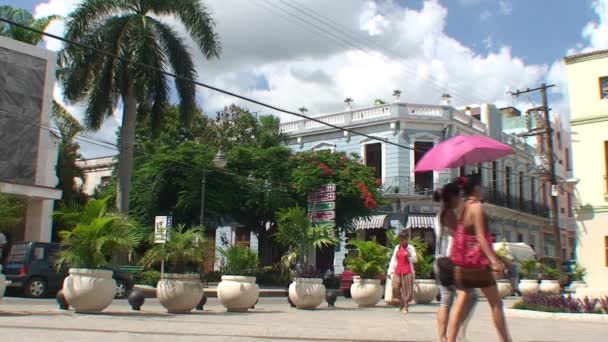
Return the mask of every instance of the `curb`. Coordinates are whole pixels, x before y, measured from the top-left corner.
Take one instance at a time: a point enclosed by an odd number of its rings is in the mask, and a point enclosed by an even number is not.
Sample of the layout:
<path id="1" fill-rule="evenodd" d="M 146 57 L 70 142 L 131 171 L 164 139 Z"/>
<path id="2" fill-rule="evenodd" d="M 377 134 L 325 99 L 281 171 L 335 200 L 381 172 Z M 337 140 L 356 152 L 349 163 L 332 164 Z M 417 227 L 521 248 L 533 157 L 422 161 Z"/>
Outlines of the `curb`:
<path id="1" fill-rule="evenodd" d="M 576 321 L 599 322 L 608 322 L 608 314 L 597 314 L 575 313 L 555 313 L 536 311 L 528 310 L 524 310 L 509 308 L 505 309 L 506 314 L 512 317 L 536 318 L 547 319 L 556 319 Z"/>

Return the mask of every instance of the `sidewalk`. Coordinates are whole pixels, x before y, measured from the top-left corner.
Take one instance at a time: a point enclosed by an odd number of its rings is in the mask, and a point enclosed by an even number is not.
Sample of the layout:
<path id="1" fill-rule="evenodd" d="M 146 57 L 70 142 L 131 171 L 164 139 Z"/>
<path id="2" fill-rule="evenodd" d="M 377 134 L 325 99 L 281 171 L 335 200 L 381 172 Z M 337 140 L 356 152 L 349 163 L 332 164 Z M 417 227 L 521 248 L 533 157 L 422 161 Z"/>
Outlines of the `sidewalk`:
<path id="1" fill-rule="evenodd" d="M 254 310 L 247 313 L 227 313 L 215 298 L 211 298 L 203 311 L 194 311 L 188 315 L 168 315 L 156 299 L 147 299 L 140 313 L 132 311 L 125 300 L 116 300 L 103 314 L 91 315 L 76 314 L 70 311 L 59 311 L 53 299 L 33 300 L 18 298 L 5 298 L 0 305 L 0 339 L 7 342 L 42 341 L 48 342 L 79 341 L 99 341 L 108 342 L 161 341 L 165 342 L 198 341 L 347 341 L 436 341 L 436 331 L 435 316 L 438 304 L 413 306 L 409 315 L 403 315 L 391 307 L 382 306 L 371 308 L 360 309 L 350 300 L 340 297 L 333 310 L 325 305 L 314 311 L 304 311 L 290 308 L 285 298 L 262 298 Z M 507 317 L 514 341 L 573 341 L 580 342 L 605 341 L 608 329 L 605 323 L 576 322 L 531 318 Z M 482 301 L 475 312 L 468 331 L 468 341 L 488 342 L 497 340 L 493 330 L 487 302 Z M 511 300 L 506 305 L 513 305 Z"/>

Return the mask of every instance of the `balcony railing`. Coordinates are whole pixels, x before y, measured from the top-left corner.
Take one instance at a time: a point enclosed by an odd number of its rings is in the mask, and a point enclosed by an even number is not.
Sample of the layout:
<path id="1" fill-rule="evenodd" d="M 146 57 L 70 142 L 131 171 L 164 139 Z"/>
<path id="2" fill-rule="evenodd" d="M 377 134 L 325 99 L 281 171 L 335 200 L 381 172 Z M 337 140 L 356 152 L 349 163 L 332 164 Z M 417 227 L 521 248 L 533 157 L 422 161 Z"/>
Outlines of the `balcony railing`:
<path id="1" fill-rule="evenodd" d="M 397 195 L 420 196 L 431 197 L 435 188 L 439 188 L 442 184 L 430 184 L 421 178 L 417 180 L 405 175 L 404 177 L 389 177 L 385 179 L 382 188 L 384 195 Z M 490 189 L 484 190 L 484 200 L 489 203 L 507 208 L 521 211 L 530 214 L 550 218 L 550 212 L 549 207 L 536 202 Z"/>
<path id="2" fill-rule="evenodd" d="M 546 217 L 550 217 L 550 211 L 548 207 L 539 203 L 516 196 L 511 195 L 497 190 L 488 189 L 484 191 L 484 200 L 489 203 L 508 208 L 521 211 L 530 214 Z"/>

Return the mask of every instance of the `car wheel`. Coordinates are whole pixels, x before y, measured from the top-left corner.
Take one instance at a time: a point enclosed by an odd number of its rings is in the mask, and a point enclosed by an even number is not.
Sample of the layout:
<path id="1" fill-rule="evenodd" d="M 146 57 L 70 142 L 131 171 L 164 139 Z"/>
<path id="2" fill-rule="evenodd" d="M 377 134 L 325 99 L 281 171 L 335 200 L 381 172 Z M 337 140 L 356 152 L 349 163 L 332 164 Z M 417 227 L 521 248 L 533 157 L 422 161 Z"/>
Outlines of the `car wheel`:
<path id="1" fill-rule="evenodd" d="M 25 296 L 31 298 L 44 298 L 47 293 L 47 285 L 44 279 L 35 277 L 27 281 L 25 288 L 24 287 Z"/>
<path id="2" fill-rule="evenodd" d="M 116 293 L 115 298 L 118 299 L 122 299 L 126 297 L 127 295 L 127 286 L 124 281 L 118 280 L 116 282 Z"/>

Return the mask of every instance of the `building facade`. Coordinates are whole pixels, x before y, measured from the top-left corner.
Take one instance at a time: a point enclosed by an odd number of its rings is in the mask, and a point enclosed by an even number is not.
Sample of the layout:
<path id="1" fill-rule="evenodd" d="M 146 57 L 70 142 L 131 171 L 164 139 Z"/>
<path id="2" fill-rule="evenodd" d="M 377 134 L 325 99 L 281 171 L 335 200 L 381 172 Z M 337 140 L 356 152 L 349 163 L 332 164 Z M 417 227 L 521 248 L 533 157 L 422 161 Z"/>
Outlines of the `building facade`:
<path id="1" fill-rule="evenodd" d="M 81 159 L 76 162 L 77 166 L 83 170 L 84 176 L 84 184 L 77 184 L 83 186 L 83 192 L 89 196 L 93 196 L 98 188 L 105 186 L 110 181 L 116 165 L 116 159 L 113 155 L 108 157 L 106 157 L 87 159 Z"/>
<path id="2" fill-rule="evenodd" d="M 573 165 L 575 176 L 579 181 L 576 187 L 576 204 L 577 240 L 576 253 L 578 262 L 587 269 L 586 281 L 591 288 L 604 289 L 608 294 L 608 50 L 604 50 L 566 57 L 564 61 L 567 69 L 568 76 L 571 117 L 571 125 L 573 132 Z"/>
<path id="3" fill-rule="evenodd" d="M 13 242 L 22 240 L 47 242 L 51 240 L 52 230 L 52 214 L 54 201 L 61 198 L 61 190 L 55 188 L 58 182 L 56 172 L 59 138 L 49 130 L 53 100 L 53 90 L 55 79 L 56 54 L 48 50 L 0 36 L 0 108 L 0 135 L 2 139 L 0 146 L 0 193 L 11 195 L 23 199 L 27 206 L 24 222 L 26 227 L 9 233 Z"/>
<path id="4" fill-rule="evenodd" d="M 288 144 L 295 152 L 307 150 L 318 151 L 322 150 L 337 151 L 357 154 L 365 164 L 375 168 L 377 177 L 382 179 L 384 196 L 392 202 L 390 209 L 356 225 L 358 235 L 379 235 L 375 232 L 390 227 L 395 230 L 406 228 L 423 237 L 433 245 L 434 218 L 440 207 L 431 200 L 432 191 L 459 175 L 473 173 L 480 174 L 486 193 L 487 208 L 490 218 L 490 227 L 498 241 L 505 239 L 510 242 L 525 242 L 537 249 L 543 244 L 543 230 L 549 223 L 548 208 L 539 202 L 539 179 L 529 176 L 536 168 L 535 149 L 516 138 L 503 132 L 502 121 L 503 113 L 491 104 L 473 105 L 459 109 L 452 107 L 447 96 L 442 105 L 430 105 L 401 103 L 398 98 L 392 103 L 314 117 L 325 122 L 366 134 L 380 139 L 373 139 L 335 129 L 310 120 L 303 120 L 281 124 L 281 129 L 289 137 Z M 514 146 L 515 154 L 492 163 L 436 172 L 414 172 L 415 165 L 425 152 L 445 139 L 457 135 L 486 135 Z M 334 269 L 337 274 L 342 271 L 342 262 L 345 256 L 345 243 L 335 250 Z M 406 147 L 401 147 L 389 144 L 389 141 Z M 373 228 L 369 222 L 377 222 Z"/>

